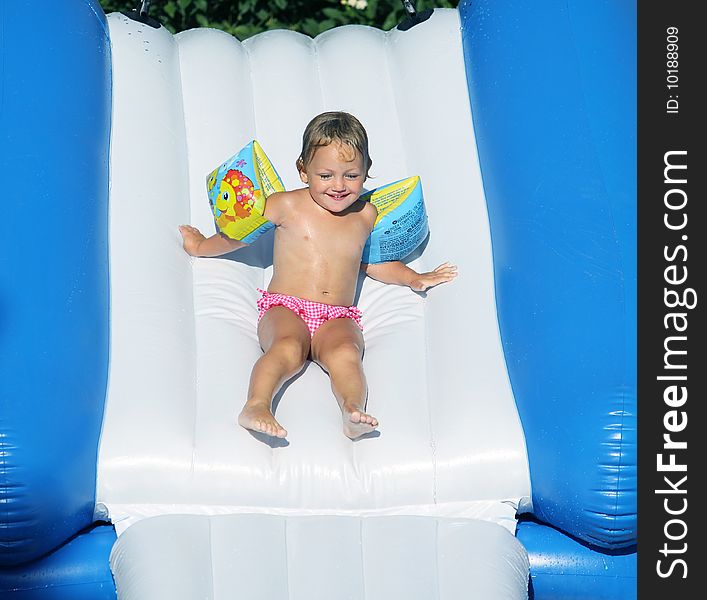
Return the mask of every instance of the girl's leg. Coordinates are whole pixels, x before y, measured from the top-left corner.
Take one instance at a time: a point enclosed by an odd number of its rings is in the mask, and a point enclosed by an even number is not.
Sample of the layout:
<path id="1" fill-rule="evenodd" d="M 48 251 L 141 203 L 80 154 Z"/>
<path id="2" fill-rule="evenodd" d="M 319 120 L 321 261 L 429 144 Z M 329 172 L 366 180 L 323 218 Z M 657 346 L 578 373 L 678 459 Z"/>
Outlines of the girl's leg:
<path id="1" fill-rule="evenodd" d="M 367 398 L 367 386 L 362 364 L 364 345 L 361 330 L 353 320 L 346 318 L 337 318 L 324 322 L 313 335 L 311 350 L 313 359 L 329 373 L 332 390 L 342 411 L 344 434 L 353 439 L 370 432 L 379 425 L 376 418 L 364 412 Z"/>
<path id="2" fill-rule="evenodd" d="M 275 419 L 271 411 L 272 398 L 283 383 L 301 370 L 309 354 L 311 338 L 309 330 L 303 320 L 289 309 L 281 306 L 276 306 L 269 309 L 263 316 L 258 325 L 258 334 L 261 346 L 265 352 L 256 362 L 251 373 L 247 400 L 238 418 L 238 423 L 245 428 L 282 438 L 286 437 L 287 432 Z"/>

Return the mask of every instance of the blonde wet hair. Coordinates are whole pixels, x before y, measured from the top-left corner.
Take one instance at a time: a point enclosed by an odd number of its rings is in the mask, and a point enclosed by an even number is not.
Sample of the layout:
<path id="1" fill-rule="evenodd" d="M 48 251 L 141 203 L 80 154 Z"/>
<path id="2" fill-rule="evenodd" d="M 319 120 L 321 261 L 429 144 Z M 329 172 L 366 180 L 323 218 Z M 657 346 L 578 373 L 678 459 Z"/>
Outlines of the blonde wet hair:
<path id="1" fill-rule="evenodd" d="M 323 112 L 313 118 L 306 127 L 302 139 L 302 150 L 296 162 L 296 166 L 299 172 L 303 172 L 312 160 L 317 149 L 336 142 L 349 147 L 363 158 L 366 179 L 369 177 L 369 171 L 372 164 L 368 149 L 368 137 L 365 129 L 358 119 L 349 113 L 339 111 Z"/>

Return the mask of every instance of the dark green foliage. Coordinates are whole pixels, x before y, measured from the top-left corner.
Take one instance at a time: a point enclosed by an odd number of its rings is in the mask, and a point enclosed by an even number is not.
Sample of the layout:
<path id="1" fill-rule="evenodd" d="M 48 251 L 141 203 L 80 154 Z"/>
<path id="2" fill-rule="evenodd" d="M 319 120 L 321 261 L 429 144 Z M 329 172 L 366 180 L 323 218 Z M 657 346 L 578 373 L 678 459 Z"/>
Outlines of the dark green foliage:
<path id="1" fill-rule="evenodd" d="M 348 24 L 363 24 L 387 30 L 397 25 L 406 15 L 400 0 L 172 0 L 153 0 L 149 15 L 158 20 L 173 33 L 197 27 L 210 27 L 224 30 L 242 40 L 265 30 L 280 29 L 290 29 L 314 36 L 332 27 Z M 138 0 L 99 0 L 106 13 L 134 9 L 140 4 Z M 441 7 L 456 7 L 459 0 L 416 0 L 415 5 L 418 12 L 428 8 Z"/>

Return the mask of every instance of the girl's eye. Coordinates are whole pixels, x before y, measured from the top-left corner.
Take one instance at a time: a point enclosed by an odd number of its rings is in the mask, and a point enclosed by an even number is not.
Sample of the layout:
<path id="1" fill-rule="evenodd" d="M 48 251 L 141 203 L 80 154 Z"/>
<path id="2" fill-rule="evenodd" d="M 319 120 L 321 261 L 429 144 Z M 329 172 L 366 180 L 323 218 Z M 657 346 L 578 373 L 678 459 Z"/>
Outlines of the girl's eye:
<path id="1" fill-rule="evenodd" d="M 360 176 L 357 174 L 347 174 L 346 177 L 350 179 L 356 179 Z"/>
<path id="2" fill-rule="evenodd" d="M 320 178 L 323 179 L 327 179 L 331 177 L 331 175 L 329 174 L 320 174 Z"/>

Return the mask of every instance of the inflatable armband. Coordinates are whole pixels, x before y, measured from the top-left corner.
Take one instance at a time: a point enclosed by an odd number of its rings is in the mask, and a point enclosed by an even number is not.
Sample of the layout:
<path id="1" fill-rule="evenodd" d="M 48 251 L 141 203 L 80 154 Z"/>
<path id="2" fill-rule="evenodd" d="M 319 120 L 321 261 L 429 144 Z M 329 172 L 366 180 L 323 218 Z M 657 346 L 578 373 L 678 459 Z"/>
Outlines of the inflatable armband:
<path id="1" fill-rule="evenodd" d="M 372 232 L 363 250 L 362 262 L 368 264 L 399 260 L 410 254 L 425 238 L 429 231 L 421 184 L 419 176 L 415 176 L 377 188 L 360 196 L 362 200 L 371 202 L 378 210 L 378 215 Z"/>
<path id="2" fill-rule="evenodd" d="M 285 190 L 282 182 L 270 161 L 257 141 L 253 140 L 236 154 L 209 174 L 207 180 L 207 188 L 209 200 L 214 216 L 217 229 L 230 238 L 250 244 L 265 232 L 275 226 L 263 216 L 266 198 L 273 193 Z"/>

